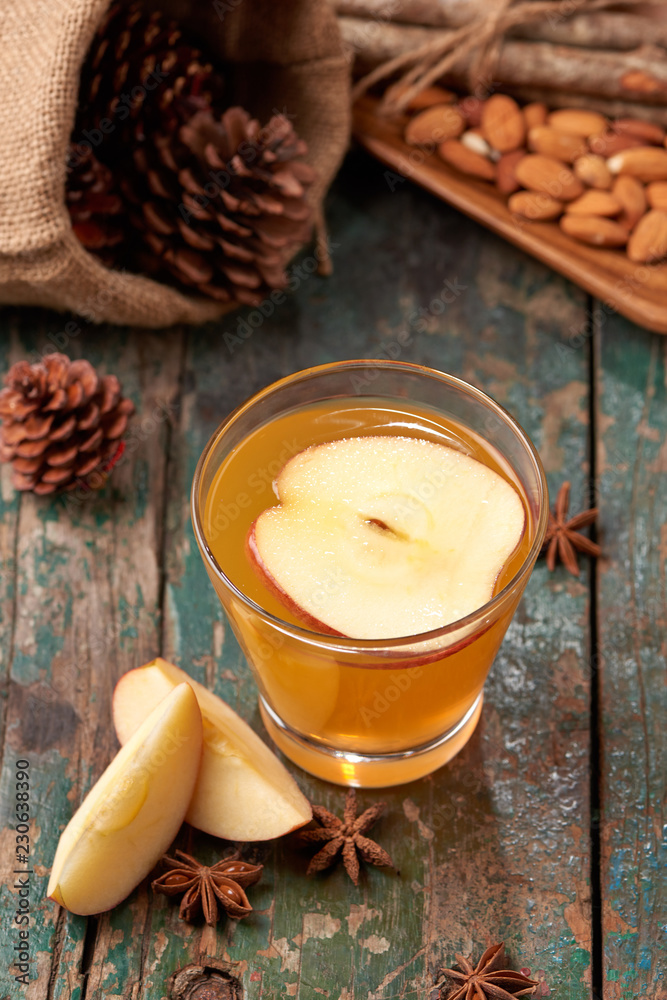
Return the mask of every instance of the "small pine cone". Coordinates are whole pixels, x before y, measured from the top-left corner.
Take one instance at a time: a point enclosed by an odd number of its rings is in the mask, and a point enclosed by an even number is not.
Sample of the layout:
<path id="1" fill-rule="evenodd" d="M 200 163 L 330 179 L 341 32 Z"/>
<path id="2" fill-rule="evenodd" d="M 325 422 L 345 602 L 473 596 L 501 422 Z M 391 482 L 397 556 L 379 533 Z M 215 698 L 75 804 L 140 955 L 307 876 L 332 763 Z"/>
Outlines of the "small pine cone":
<path id="1" fill-rule="evenodd" d="M 66 202 L 75 235 L 86 249 L 98 256 L 107 266 L 112 266 L 116 256 L 115 248 L 126 238 L 127 222 L 124 203 L 120 193 L 116 190 L 112 172 L 98 160 L 92 150 L 88 149 L 79 153 L 72 143 L 68 165 Z"/>
<path id="2" fill-rule="evenodd" d="M 71 361 L 66 355 L 54 353 L 35 365 L 23 360 L 14 364 L 5 378 L 6 388 L 0 392 L 0 461 L 12 462 L 14 485 L 18 490 L 46 494 L 77 487 L 92 488 L 90 478 L 95 471 L 105 474 L 97 477 L 100 486 L 123 451 L 121 439 L 134 408 L 132 403 L 121 395 L 120 383 L 114 375 L 99 377 L 92 365 L 86 360 Z"/>
<path id="3" fill-rule="evenodd" d="M 144 143 L 133 155 L 138 176 L 123 182 L 124 194 L 135 207 L 130 219 L 143 236 L 152 253 L 179 282 L 219 301 L 258 305 L 272 290 L 286 287 L 285 261 L 294 248 L 309 238 L 312 214 L 305 193 L 315 177 L 311 167 L 299 159 L 308 151 L 285 116 L 276 114 L 264 128 L 243 109 L 235 106 L 216 118 L 209 110 L 182 111 L 184 122 L 176 135 L 154 134 L 152 144 Z"/>

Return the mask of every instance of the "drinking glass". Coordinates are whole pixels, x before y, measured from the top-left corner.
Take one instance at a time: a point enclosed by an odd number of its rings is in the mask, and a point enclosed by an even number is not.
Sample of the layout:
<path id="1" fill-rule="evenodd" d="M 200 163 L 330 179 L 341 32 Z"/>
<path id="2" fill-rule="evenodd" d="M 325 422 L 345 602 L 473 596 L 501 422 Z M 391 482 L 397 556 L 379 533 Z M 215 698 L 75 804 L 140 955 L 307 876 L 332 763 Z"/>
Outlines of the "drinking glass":
<path id="1" fill-rule="evenodd" d="M 256 679 L 262 718 L 273 741 L 293 762 L 319 777 L 349 786 L 376 787 L 399 784 L 428 774 L 452 758 L 470 738 L 482 711 L 484 682 L 541 549 L 548 519 L 548 496 L 543 468 L 534 446 L 517 422 L 498 404 L 474 386 L 450 375 L 407 362 L 362 360 L 333 363 L 297 372 L 259 391 L 230 414 L 215 431 L 200 457 L 193 481 L 191 505 L 195 535 L 206 569 Z M 274 477 L 292 452 L 316 442 L 314 414 L 337 413 L 342 405 L 400 414 L 405 411 L 404 427 L 419 427 L 419 413 L 440 421 L 469 453 L 476 440 L 521 496 L 525 510 L 524 535 L 509 578 L 499 577 L 501 584 L 485 604 L 466 617 L 429 632 L 393 639 L 362 640 L 312 631 L 272 605 L 270 611 L 239 582 L 231 567 L 232 539 L 240 553 L 253 517 L 251 487 L 224 495 L 226 469 L 248 442 L 261 441 L 286 416 L 299 431 L 279 453 L 273 445 L 273 462 L 259 461 L 244 483 Z M 363 422 L 338 421 L 335 437 L 364 433 Z M 210 496 L 215 483 L 225 498 L 211 511 Z M 273 494 L 265 507 L 277 503 Z"/>

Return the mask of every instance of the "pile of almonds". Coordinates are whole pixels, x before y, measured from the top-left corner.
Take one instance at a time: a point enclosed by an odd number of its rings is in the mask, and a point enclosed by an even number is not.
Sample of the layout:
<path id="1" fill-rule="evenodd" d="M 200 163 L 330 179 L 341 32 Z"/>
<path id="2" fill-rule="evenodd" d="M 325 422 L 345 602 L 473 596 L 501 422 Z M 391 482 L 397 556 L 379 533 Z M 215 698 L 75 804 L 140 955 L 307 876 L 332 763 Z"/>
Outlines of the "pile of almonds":
<path id="1" fill-rule="evenodd" d="M 404 131 L 407 144 L 436 151 L 443 160 L 468 175 L 494 183 L 498 191 L 508 198 L 508 209 L 520 220 L 558 220 L 563 232 L 589 245 L 625 248 L 630 261 L 640 263 L 657 262 L 667 256 L 667 141 L 662 126 L 632 118 L 609 120 L 597 112 L 579 109 L 548 110 L 541 102 L 520 107 L 512 97 L 497 93 L 485 100 L 470 97 L 461 99 L 441 87 L 432 87 L 418 95 L 408 107 L 412 115 Z"/>

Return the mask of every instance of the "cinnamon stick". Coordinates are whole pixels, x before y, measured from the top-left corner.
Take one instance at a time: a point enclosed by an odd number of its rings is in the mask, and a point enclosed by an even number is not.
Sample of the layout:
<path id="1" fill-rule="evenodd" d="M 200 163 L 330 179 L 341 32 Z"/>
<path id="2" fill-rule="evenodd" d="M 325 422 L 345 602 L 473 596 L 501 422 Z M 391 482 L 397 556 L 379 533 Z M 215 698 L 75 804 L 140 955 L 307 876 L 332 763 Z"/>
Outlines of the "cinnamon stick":
<path id="1" fill-rule="evenodd" d="M 547 16 L 537 23 L 517 27 L 508 33 L 511 37 L 569 45 L 618 50 L 631 50 L 639 47 L 649 38 L 653 44 L 667 47 L 667 10 L 663 4 L 638 12 L 606 11 L 588 13 L 556 14 Z M 331 0 L 339 15 L 366 18 L 383 23 L 389 22 L 419 26 L 451 29 L 461 27 L 488 12 L 488 0 Z"/>
<path id="2" fill-rule="evenodd" d="M 498 58 L 493 70 L 493 89 L 512 87 L 533 87 L 551 89 L 556 81 L 559 90 L 611 100 L 667 106 L 667 60 L 663 49 L 648 44 L 629 52 L 556 45 L 508 38 L 501 43 Z M 448 38 L 449 33 L 442 29 L 401 25 L 374 19 L 340 16 L 338 21 L 344 43 L 355 58 L 355 72 L 365 73 L 388 60 L 414 50 L 432 40 Z M 443 81 L 463 89 L 468 89 L 468 61 L 464 59 L 455 63 Z"/>
<path id="3" fill-rule="evenodd" d="M 504 92 L 510 94 L 522 103 L 541 102 L 551 109 L 562 108 L 579 108 L 597 111 L 611 119 L 631 117 L 654 122 L 667 127 L 667 105 L 650 105 L 640 102 L 619 101 L 579 94 L 554 88 L 520 87 L 504 87 Z"/>
<path id="4" fill-rule="evenodd" d="M 513 37 L 561 44 L 613 50 L 630 50 L 639 48 L 648 40 L 661 47 L 667 47 L 667 12 L 664 8 L 653 17 L 629 13 L 603 12 L 578 15 L 560 20 L 547 18 L 541 23 L 517 27 L 510 33 Z"/>

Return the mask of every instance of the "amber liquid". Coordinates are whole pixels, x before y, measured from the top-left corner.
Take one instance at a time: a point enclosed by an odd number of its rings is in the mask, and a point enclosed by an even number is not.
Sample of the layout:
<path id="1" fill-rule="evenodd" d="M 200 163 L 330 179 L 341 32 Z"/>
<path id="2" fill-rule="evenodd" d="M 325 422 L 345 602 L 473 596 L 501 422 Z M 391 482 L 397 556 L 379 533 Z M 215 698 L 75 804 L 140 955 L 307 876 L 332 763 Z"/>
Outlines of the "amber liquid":
<path id="1" fill-rule="evenodd" d="M 421 644 L 413 653 L 395 649 L 349 650 L 335 639 L 311 633 L 299 638 L 268 624 L 240 601 L 229 596 L 212 576 L 237 636 L 253 667 L 261 693 L 280 718 L 297 733 L 322 745 L 365 754 L 381 754 L 420 746 L 439 737 L 463 718 L 478 696 L 521 594 L 518 589 L 496 614 L 473 627 L 457 629 L 451 637 Z M 402 401 L 342 398 L 297 408 L 257 428 L 229 453 L 215 474 L 205 502 L 203 529 L 209 547 L 221 570 L 244 596 L 283 622 L 306 627 L 263 583 L 246 556 L 246 536 L 253 521 L 264 509 L 277 504 L 272 482 L 291 456 L 313 444 L 363 435 L 396 435 L 426 439 L 453 447 L 485 464 L 505 478 L 521 496 L 526 514 L 523 537 L 496 580 L 495 594 L 505 588 L 525 562 L 535 534 L 535 524 L 528 501 L 513 470 L 499 452 L 475 432 L 432 410 Z"/>

